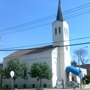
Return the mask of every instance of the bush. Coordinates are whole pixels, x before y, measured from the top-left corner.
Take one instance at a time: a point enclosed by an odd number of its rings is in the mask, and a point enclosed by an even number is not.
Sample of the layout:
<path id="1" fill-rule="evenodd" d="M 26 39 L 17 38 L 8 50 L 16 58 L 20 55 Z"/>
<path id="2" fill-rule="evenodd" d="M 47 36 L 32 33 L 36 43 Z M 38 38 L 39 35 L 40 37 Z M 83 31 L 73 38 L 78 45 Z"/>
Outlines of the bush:
<path id="1" fill-rule="evenodd" d="M 86 84 L 89 84 L 90 82 L 90 76 L 87 75 L 83 77 L 82 80 L 83 85 L 85 81 Z"/>

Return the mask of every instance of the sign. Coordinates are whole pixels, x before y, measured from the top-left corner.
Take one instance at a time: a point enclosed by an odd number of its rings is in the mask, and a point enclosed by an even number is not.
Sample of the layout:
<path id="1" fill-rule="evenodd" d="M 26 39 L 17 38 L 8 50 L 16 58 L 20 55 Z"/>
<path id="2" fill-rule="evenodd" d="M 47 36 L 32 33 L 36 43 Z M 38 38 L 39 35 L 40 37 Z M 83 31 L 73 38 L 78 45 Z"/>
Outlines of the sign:
<path id="1" fill-rule="evenodd" d="M 13 79 L 14 76 L 14 71 L 11 71 L 10 74 Z"/>
<path id="2" fill-rule="evenodd" d="M 62 79 L 58 79 L 57 83 L 58 85 L 62 85 Z"/>

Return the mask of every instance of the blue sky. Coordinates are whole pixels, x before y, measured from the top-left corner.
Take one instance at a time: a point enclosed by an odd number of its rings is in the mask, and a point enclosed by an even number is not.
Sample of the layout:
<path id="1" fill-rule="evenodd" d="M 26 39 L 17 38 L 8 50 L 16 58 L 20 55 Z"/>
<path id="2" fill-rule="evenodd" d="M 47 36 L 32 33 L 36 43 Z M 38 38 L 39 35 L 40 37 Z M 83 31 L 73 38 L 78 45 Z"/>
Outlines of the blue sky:
<path id="1" fill-rule="evenodd" d="M 56 18 L 49 19 L 46 21 L 40 22 L 30 25 L 30 22 L 44 18 L 50 16 L 54 15 L 55 16 L 57 14 L 58 0 L 0 0 L 0 30 L 2 46 L 0 46 L 0 49 L 7 48 L 23 46 L 29 46 L 28 48 L 32 47 L 31 45 L 35 45 L 40 44 L 47 45 L 44 43 L 51 43 L 52 41 L 52 24 L 55 20 Z M 70 39 L 73 39 L 85 37 L 89 37 L 90 35 L 90 13 L 85 14 L 77 17 L 72 17 L 74 18 L 67 19 L 68 17 L 76 14 L 82 12 L 84 12 L 90 9 L 90 7 L 88 7 L 81 10 L 76 11 L 72 13 L 64 14 L 64 19 L 68 22 L 70 31 Z M 86 4 L 90 3 L 90 0 L 63 0 L 61 1 L 62 5 L 63 12 L 67 11 L 73 8 Z M 73 53 L 74 50 L 81 48 L 85 46 L 88 46 L 87 50 L 89 51 L 90 47 L 90 45 L 88 44 L 86 45 L 74 46 L 70 47 L 71 49 L 71 57 L 73 57 L 74 54 Z M 86 39 L 70 41 L 70 44 L 81 43 L 85 42 L 89 42 L 90 40 L 90 38 L 89 38 L 87 39 Z M 0 60 L 1 62 L 3 58 L 13 52 L 4 51 L 0 51 Z M 22 25 L 20 24 L 24 24 L 24 27 L 19 28 L 15 29 L 5 29 L 7 28 L 19 25 Z M 14 32 L 15 31 L 18 30 L 22 32 L 12 33 L 10 32 Z M 6 34 L 5 30 L 7 30 L 8 33 L 10 33 L 12 34 Z M 26 27 L 25 23 L 29 23 L 28 24 Z M 47 24 L 48 25 L 43 25 L 43 24 Z M 34 47 L 36 47 L 37 46 L 33 46 Z M 70 58 L 72 59 L 74 58 Z M 48 24 L 49 23 L 51 24 Z M 38 26 L 40 27 L 37 27 Z M 34 28 L 35 27 L 37 28 Z M 25 31 L 22 31 L 23 30 Z"/>

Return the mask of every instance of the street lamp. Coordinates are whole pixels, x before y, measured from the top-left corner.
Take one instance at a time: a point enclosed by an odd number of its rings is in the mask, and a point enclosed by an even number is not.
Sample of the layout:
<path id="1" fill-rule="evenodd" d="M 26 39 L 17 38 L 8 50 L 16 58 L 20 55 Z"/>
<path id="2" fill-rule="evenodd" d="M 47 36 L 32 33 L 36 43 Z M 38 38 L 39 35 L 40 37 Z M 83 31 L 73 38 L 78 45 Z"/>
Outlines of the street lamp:
<path id="1" fill-rule="evenodd" d="M 10 75 L 12 79 L 12 90 L 13 90 L 13 83 L 14 71 L 12 71 L 11 70 Z"/>
<path id="2" fill-rule="evenodd" d="M 80 58 L 79 54 L 80 56 L 80 51 L 84 48 L 88 48 L 88 46 L 84 46 L 86 47 L 83 47 L 79 49 L 78 59 L 79 69 L 79 73 L 80 83 L 80 87 L 82 90 L 81 82 L 82 84 L 81 80 L 82 80 L 81 76 L 80 72 L 81 74 L 80 65 Z"/>

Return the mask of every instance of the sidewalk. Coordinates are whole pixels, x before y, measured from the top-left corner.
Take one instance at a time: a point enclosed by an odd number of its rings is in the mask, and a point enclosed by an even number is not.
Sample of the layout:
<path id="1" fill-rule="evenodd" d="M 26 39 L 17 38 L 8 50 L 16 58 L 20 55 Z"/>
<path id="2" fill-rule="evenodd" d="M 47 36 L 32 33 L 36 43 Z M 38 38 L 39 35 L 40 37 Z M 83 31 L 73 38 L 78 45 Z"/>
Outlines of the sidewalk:
<path id="1" fill-rule="evenodd" d="M 74 88 L 71 88 L 71 89 L 55 89 L 55 90 L 74 90 Z M 75 90 L 81 90 L 80 88 L 75 88 Z M 88 90 L 88 89 L 82 89 L 82 90 Z M 53 90 L 52 88 L 51 90 Z M 50 90 L 50 89 L 49 89 Z M 89 90 L 90 90 L 90 89 Z"/>
<path id="2" fill-rule="evenodd" d="M 89 88 L 83 89 L 77 88 L 74 89 L 76 90 L 90 90 Z M 74 90 L 73 88 L 69 90 Z"/>
<path id="3" fill-rule="evenodd" d="M 75 90 L 82 90 L 80 88 L 75 88 Z M 71 89 L 69 90 L 74 90 L 74 88 Z M 83 90 L 83 89 L 82 89 Z"/>

